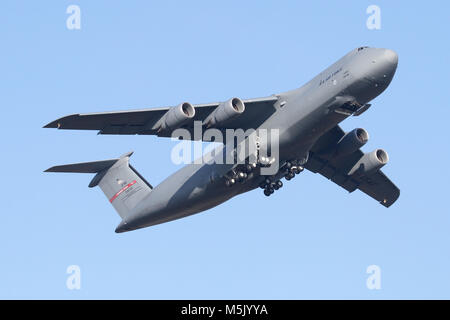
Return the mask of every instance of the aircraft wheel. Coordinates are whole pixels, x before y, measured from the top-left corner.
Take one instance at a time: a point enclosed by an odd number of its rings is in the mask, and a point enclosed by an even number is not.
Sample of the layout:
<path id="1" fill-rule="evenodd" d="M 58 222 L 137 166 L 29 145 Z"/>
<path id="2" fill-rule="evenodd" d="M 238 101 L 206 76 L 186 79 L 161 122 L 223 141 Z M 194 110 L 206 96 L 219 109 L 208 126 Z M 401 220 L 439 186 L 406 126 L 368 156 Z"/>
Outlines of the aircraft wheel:
<path id="1" fill-rule="evenodd" d="M 230 179 L 226 180 L 225 184 L 226 184 L 227 187 L 231 187 L 235 182 L 235 179 L 231 178 L 233 179 Z"/>
<path id="2" fill-rule="evenodd" d="M 264 195 L 269 196 L 272 194 L 270 192 L 269 189 L 265 189 L 264 191 Z"/>
<path id="3" fill-rule="evenodd" d="M 295 171 L 296 175 L 297 174 L 301 173 L 304 169 L 303 167 L 299 166 L 298 166 Z"/>

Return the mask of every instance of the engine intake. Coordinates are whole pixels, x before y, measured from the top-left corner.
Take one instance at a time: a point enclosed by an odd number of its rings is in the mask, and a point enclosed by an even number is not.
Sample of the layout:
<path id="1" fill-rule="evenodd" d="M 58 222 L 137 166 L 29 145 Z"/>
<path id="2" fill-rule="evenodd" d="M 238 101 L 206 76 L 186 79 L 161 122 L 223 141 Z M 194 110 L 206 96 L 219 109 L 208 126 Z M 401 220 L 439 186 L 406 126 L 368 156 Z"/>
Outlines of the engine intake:
<path id="1" fill-rule="evenodd" d="M 245 111 L 245 105 L 241 99 L 237 98 L 233 98 L 221 103 L 204 121 L 204 123 L 208 128 L 215 125 L 219 125 L 241 114 Z"/>
<path id="2" fill-rule="evenodd" d="M 377 171 L 383 167 L 389 160 L 387 152 L 382 149 L 377 149 L 369 153 L 364 154 L 361 158 L 348 173 L 349 176 L 354 174 L 361 175 L 368 175 Z"/>
<path id="3" fill-rule="evenodd" d="M 336 153 L 337 157 L 350 154 L 354 152 L 359 149 L 366 144 L 369 139 L 369 134 L 365 129 L 361 128 L 357 128 L 345 134 L 337 144 Z"/>
<path id="4" fill-rule="evenodd" d="M 187 121 L 191 119 L 195 116 L 195 109 L 189 102 L 185 102 L 169 109 L 159 121 L 159 126 L 158 124 L 159 131 L 168 130 L 172 130 L 178 128 L 182 125 Z"/>

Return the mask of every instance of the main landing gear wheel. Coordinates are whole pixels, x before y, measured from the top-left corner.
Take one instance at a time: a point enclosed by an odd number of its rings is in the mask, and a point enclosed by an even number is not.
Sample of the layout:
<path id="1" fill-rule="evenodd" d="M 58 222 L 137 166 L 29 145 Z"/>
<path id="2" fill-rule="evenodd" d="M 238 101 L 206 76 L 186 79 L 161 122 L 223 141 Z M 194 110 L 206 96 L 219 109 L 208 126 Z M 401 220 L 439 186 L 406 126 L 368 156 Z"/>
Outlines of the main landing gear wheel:
<path id="1" fill-rule="evenodd" d="M 295 174 L 299 174 L 305 169 L 301 166 L 297 166 L 299 167 L 296 167 L 295 172 Z"/>
<path id="2" fill-rule="evenodd" d="M 295 173 L 294 172 L 290 172 L 285 175 L 285 179 L 288 181 L 294 178 L 295 177 Z"/>
<path id="3" fill-rule="evenodd" d="M 275 191 L 280 189 L 283 185 L 283 183 L 279 180 L 277 180 L 277 181 L 262 185 L 260 187 L 264 189 L 264 195 L 269 196 L 275 192 Z M 270 182 L 270 178 L 265 180 L 269 180 Z"/>
<path id="4" fill-rule="evenodd" d="M 294 178 L 296 174 L 299 174 L 304 171 L 304 167 L 299 164 L 303 163 L 297 160 L 292 160 L 286 162 L 282 170 L 285 170 L 284 178 L 288 181 Z M 264 195 L 269 196 L 275 192 L 273 191 L 279 190 L 283 186 L 283 182 L 279 180 L 272 182 L 271 178 L 273 179 L 274 176 L 266 178 L 259 186 L 259 187 L 264 190 Z"/>

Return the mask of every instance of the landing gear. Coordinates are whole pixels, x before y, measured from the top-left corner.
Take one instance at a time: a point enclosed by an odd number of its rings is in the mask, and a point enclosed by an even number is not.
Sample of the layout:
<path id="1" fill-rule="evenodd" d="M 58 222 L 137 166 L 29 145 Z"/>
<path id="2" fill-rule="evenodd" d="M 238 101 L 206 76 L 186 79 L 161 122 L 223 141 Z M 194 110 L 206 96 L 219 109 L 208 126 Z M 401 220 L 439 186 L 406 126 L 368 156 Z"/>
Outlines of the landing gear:
<path id="1" fill-rule="evenodd" d="M 299 166 L 298 161 L 294 160 L 292 161 L 288 161 L 285 166 L 286 168 L 286 170 L 285 177 L 288 181 L 294 178 L 296 174 L 300 174 L 304 169 L 303 166 L 300 165 Z"/>
<path id="2" fill-rule="evenodd" d="M 295 170 L 295 174 L 299 174 L 305 169 L 301 166 L 297 166 Z"/>
<path id="3" fill-rule="evenodd" d="M 290 160 L 283 165 L 278 173 L 272 176 L 266 176 L 259 186 L 263 191 L 264 195 L 269 196 L 279 189 L 283 187 L 283 182 L 277 179 L 283 176 L 283 169 L 284 171 L 284 178 L 288 181 L 294 178 L 296 174 L 300 174 L 304 169 L 302 165 L 306 162 L 299 160 Z M 258 172 L 254 169 L 262 168 L 266 166 L 270 166 L 275 160 L 275 158 L 261 157 L 257 163 L 247 163 L 239 166 L 230 171 L 225 177 L 225 184 L 227 187 L 231 187 L 237 183 L 244 183 L 248 180 L 253 178 L 255 175 L 258 176 Z"/>
<path id="4" fill-rule="evenodd" d="M 258 158 L 258 165 L 261 167 L 268 167 L 272 165 L 276 160 L 275 157 L 266 157 L 262 156 Z"/>
<path id="5" fill-rule="evenodd" d="M 239 172 L 237 175 L 237 181 L 241 182 L 241 183 L 245 181 L 246 180 L 248 176 L 247 173 L 243 172 Z"/>
<path id="6" fill-rule="evenodd" d="M 288 181 L 294 178 L 296 175 L 301 173 L 304 169 L 304 167 L 299 163 L 303 163 L 302 162 L 295 160 L 291 160 L 293 161 L 287 161 L 284 166 L 285 171 L 284 178 Z M 259 186 L 263 189 L 264 189 L 264 193 L 267 197 L 268 196 L 273 193 L 271 190 L 276 190 L 280 189 L 283 185 L 282 181 L 278 180 L 274 182 L 270 181 L 272 180 L 268 178 L 266 178 L 264 182 Z"/>
<path id="7" fill-rule="evenodd" d="M 304 169 L 303 165 L 304 161 L 295 160 L 291 160 L 286 162 L 282 168 L 282 170 L 285 170 L 284 177 L 287 181 L 293 179 L 296 175 L 301 173 Z M 269 196 L 275 192 L 273 191 L 279 190 L 283 186 L 283 182 L 279 180 L 273 181 L 271 180 L 276 176 L 272 176 L 272 178 L 267 178 L 258 186 L 264 190 L 264 195 Z"/>
<path id="8" fill-rule="evenodd" d="M 233 178 L 229 179 L 227 179 L 225 183 L 227 187 L 230 187 L 235 184 L 236 180 Z"/>
<path id="9" fill-rule="evenodd" d="M 230 172 L 229 171 L 225 177 L 225 184 L 228 188 L 229 187 L 233 186 L 236 182 L 244 183 L 253 176 L 254 172 L 258 167 L 258 163 L 246 163 L 248 164 L 243 164 L 233 169 Z"/>
<path id="10" fill-rule="evenodd" d="M 295 173 L 293 172 L 289 172 L 285 174 L 285 178 L 288 182 L 289 181 L 295 177 Z"/>
<path id="11" fill-rule="evenodd" d="M 256 170 L 257 164 L 255 163 L 250 163 L 252 164 L 247 164 L 246 167 L 246 169 L 245 167 L 247 173 L 251 173 L 255 168 Z"/>
<path id="12" fill-rule="evenodd" d="M 283 184 L 280 180 L 274 181 L 276 182 L 271 182 L 270 179 L 266 179 L 265 183 L 267 180 L 270 182 L 262 184 L 260 187 L 264 189 L 264 194 L 267 196 L 269 196 L 275 192 L 275 191 L 280 189 L 283 185 Z"/>
<path id="13" fill-rule="evenodd" d="M 270 187 L 266 187 L 264 190 L 264 194 L 267 196 L 269 196 L 274 193 L 275 189 L 271 186 Z"/>
<path id="14" fill-rule="evenodd" d="M 273 186 L 274 190 L 276 190 L 280 189 L 283 185 L 283 183 L 279 180 L 277 181 L 274 183 L 273 182 Z"/>

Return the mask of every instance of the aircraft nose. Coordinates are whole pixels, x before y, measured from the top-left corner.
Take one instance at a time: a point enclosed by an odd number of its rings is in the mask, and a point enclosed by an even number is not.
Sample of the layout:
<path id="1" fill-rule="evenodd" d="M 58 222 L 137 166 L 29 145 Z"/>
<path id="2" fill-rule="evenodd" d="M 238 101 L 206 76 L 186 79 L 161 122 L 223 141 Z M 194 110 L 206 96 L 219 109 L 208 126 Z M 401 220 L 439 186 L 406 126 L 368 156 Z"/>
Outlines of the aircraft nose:
<path id="1" fill-rule="evenodd" d="M 398 62 L 398 54 L 394 51 L 389 49 L 385 49 L 384 52 L 384 59 L 389 63 L 393 65 L 397 66 Z"/>
<path id="2" fill-rule="evenodd" d="M 391 82 L 397 68 L 398 62 L 398 56 L 396 52 L 392 50 L 388 49 L 379 49 L 377 54 L 372 61 L 373 67 L 371 74 L 371 78 L 373 82 L 374 80 L 378 85 L 382 84 L 387 85 Z"/>

